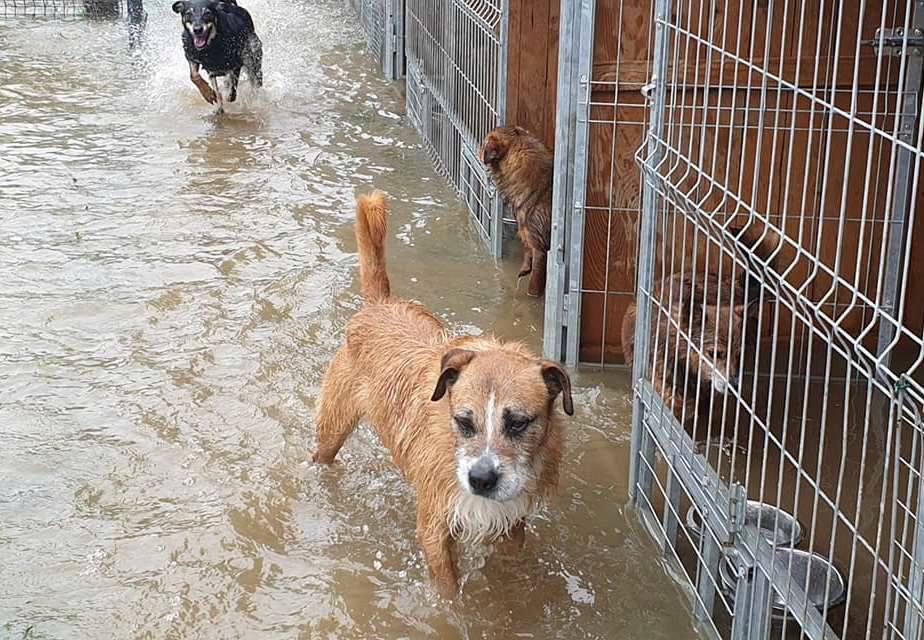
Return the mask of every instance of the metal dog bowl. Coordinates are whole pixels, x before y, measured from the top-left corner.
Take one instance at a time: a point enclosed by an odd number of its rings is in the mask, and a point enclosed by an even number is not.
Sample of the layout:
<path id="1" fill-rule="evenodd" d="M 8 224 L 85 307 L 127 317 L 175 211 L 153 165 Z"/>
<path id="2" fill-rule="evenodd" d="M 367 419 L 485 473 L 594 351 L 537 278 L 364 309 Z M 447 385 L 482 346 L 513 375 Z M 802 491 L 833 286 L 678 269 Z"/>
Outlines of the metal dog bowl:
<path id="1" fill-rule="evenodd" d="M 846 598 L 846 585 L 843 577 L 836 567 L 820 554 L 800 550 L 780 548 L 776 550 L 776 558 L 791 570 L 790 584 L 794 587 L 802 588 L 806 587 L 806 576 L 809 575 L 807 590 L 807 600 L 821 612 L 825 610 L 825 595 L 827 589 L 827 606 L 828 610 L 843 603 Z M 723 591 L 731 604 L 733 604 L 738 573 L 734 555 L 726 555 L 718 568 Z M 786 609 L 782 596 L 772 589 L 772 620 L 783 621 Z"/>
<path id="2" fill-rule="evenodd" d="M 756 501 L 747 501 L 744 526 L 758 528 L 760 534 L 766 541 L 779 547 L 796 547 L 803 538 L 803 527 L 795 517 L 780 508 Z M 688 511 L 686 517 L 686 527 L 696 538 L 700 537 L 702 524 L 699 514 L 692 506 Z"/>

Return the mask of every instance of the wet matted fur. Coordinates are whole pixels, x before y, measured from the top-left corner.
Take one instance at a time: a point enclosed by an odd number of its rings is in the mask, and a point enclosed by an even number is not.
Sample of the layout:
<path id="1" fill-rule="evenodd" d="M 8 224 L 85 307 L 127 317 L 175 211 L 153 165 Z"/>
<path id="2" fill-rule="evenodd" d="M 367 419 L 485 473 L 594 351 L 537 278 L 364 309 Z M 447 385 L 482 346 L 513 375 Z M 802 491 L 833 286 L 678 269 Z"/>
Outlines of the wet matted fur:
<path id="1" fill-rule="evenodd" d="M 651 314 L 651 335 L 659 335 L 659 343 L 650 355 L 652 385 L 680 421 L 690 422 L 694 417 L 697 404 L 710 390 L 721 393 L 727 384 L 737 382 L 740 355 L 744 341 L 743 328 L 745 315 L 757 316 L 759 293 L 753 280 L 747 292 L 751 302 L 745 305 L 745 277 L 737 276 L 733 290 L 730 286 L 732 279 L 728 274 L 722 280 L 713 272 L 695 274 L 686 272 L 668 276 L 655 285 L 653 298 L 669 305 L 670 317 L 653 307 Z M 755 224 L 743 229 L 731 229 L 743 244 L 751 248 L 762 260 L 772 260 L 781 246 L 781 238 L 774 230 Z M 623 318 L 621 336 L 626 365 L 632 366 L 634 358 L 636 314 L 636 304 L 632 303 Z M 694 348 L 687 348 L 688 342 L 677 330 L 677 326 L 694 346 L 702 349 L 702 355 Z"/>
<path id="2" fill-rule="evenodd" d="M 451 337 L 436 316 L 420 304 L 392 296 L 385 263 L 386 205 L 384 193 L 358 198 L 356 229 L 364 306 L 348 323 L 345 343 L 334 356 L 323 381 L 316 422 L 319 444 L 313 460 L 330 464 L 361 418 L 369 421 L 407 479 L 415 486 L 417 497 L 417 532 L 431 573 L 441 594 L 449 598 L 456 594 L 458 582 L 454 544 L 459 541 L 500 541 L 506 550 L 517 550 L 524 541 L 524 521 L 557 487 L 564 436 L 555 401 L 560 394 L 565 413 L 573 414 L 569 377 L 557 363 L 536 358 L 521 342 L 501 342 L 493 337 Z"/>
<path id="3" fill-rule="evenodd" d="M 539 296 L 543 294 L 546 280 L 547 258 L 550 242 L 554 163 L 554 156 L 539 139 L 521 127 L 500 127 L 489 132 L 482 144 L 481 157 L 505 200 L 514 208 L 518 227 L 517 234 L 523 246 L 524 255 L 517 278 L 529 275 L 528 296 Z"/>

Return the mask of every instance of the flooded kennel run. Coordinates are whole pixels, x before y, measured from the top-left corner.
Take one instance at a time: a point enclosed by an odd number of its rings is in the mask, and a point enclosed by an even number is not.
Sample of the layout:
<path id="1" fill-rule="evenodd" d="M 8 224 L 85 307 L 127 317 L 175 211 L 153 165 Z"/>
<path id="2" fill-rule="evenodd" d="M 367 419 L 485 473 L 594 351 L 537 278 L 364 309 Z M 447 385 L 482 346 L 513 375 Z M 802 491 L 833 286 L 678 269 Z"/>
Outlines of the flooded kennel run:
<path id="1" fill-rule="evenodd" d="M 544 328 L 546 355 L 576 365 L 606 366 L 623 364 L 623 337 L 634 336 L 634 412 L 631 499 L 691 599 L 693 612 L 708 637 L 921 638 L 924 619 L 924 425 L 924 232 L 915 214 L 922 203 L 924 2 L 905 0 L 878 3 L 810 0 L 729 3 L 670 0 L 431 0 L 362 0 L 357 4 L 371 47 L 389 77 L 406 79 L 408 115 L 437 166 L 456 188 L 495 256 L 500 256 L 505 226 L 503 207 L 477 157 L 480 138 L 499 123 L 526 126 L 555 148 L 554 218 Z M 635 330 L 621 331 L 626 310 L 637 304 Z"/>

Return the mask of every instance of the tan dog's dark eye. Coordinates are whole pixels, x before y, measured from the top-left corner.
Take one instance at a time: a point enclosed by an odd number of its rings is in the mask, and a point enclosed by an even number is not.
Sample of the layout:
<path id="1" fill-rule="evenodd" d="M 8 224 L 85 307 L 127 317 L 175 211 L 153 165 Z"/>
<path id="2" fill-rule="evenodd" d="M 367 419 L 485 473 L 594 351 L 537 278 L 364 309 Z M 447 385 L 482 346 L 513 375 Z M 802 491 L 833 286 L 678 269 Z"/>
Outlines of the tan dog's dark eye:
<path id="1" fill-rule="evenodd" d="M 505 430 L 508 435 L 515 436 L 522 434 L 531 423 L 533 422 L 534 418 L 523 416 L 509 416 L 505 416 Z"/>
<path id="2" fill-rule="evenodd" d="M 470 417 L 462 415 L 458 415 L 453 417 L 459 431 L 462 436 L 468 438 L 475 435 L 475 427 Z"/>

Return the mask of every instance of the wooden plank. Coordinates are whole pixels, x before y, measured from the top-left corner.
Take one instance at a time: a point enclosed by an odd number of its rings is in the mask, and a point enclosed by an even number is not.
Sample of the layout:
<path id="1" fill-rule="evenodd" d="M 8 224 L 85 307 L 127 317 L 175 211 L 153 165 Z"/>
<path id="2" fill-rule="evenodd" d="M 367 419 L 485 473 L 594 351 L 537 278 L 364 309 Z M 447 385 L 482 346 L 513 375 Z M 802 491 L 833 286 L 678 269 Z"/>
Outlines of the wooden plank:
<path id="1" fill-rule="evenodd" d="M 520 70 L 521 55 L 524 48 L 520 38 L 523 5 L 530 0 L 509 0 L 508 39 L 507 92 L 507 122 L 511 124 L 516 123 L 519 106 Z"/>
<path id="2" fill-rule="evenodd" d="M 703 86 L 708 82 L 711 86 L 746 86 L 750 83 L 757 90 L 762 84 L 758 72 L 728 58 L 720 60 L 701 61 L 697 64 L 668 65 L 668 75 L 675 86 L 694 85 Z M 619 63 L 607 61 L 593 64 L 593 81 L 603 83 L 617 83 L 628 88 L 641 86 L 649 81 L 649 66 L 647 61 L 623 61 Z M 813 87 L 815 69 L 815 58 L 798 59 L 794 58 L 755 59 L 752 64 L 760 70 L 766 70 L 787 82 L 803 88 Z M 871 53 L 860 57 L 860 78 L 874 78 L 877 61 L 876 56 Z M 849 73 L 840 71 L 835 87 L 852 87 L 852 69 Z M 852 66 L 854 57 L 842 57 L 836 60 L 840 69 Z M 828 62 L 823 60 L 818 63 L 821 69 L 828 67 Z"/>
<path id="3" fill-rule="evenodd" d="M 544 97 L 544 102 L 547 106 L 544 129 L 540 136 L 550 149 L 554 148 L 556 122 L 557 98 L 558 66 L 559 38 L 560 6 L 559 0 L 549 0 L 549 19 L 547 35 L 547 67 Z"/>

